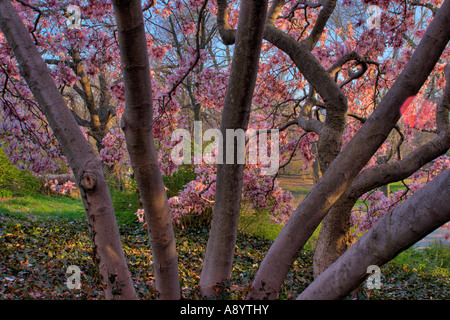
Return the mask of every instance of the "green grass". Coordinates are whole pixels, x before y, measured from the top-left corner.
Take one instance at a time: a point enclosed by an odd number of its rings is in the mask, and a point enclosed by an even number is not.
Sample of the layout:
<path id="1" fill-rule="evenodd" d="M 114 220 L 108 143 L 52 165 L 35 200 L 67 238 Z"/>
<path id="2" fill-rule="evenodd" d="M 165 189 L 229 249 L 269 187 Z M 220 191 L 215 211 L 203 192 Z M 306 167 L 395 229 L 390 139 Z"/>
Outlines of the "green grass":
<path id="1" fill-rule="evenodd" d="M 389 184 L 390 192 L 394 192 L 393 193 L 399 190 L 401 190 L 405 189 L 405 187 L 401 181 L 397 182 L 396 182 Z"/>
<path id="2" fill-rule="evenodd" d="M 398 265 L 408 265 L 413 271 L 430 273 L 436 275 L 441 275 L 445 277 L 450 277 L 450 246 L 437 242 L 433 242 L 430 246 L 419 249 L 413 246 L 399 254 L 399 255 L 391 261 Z"/>
<path id="3" fill-rule="evenodd" d="M 240 213 L 239 222 L 239 231 L 249 234 L 253 236 L 266 239 L 272 241 L 276 239 L 278 235 L 281 231 L 283 227 L 282 225 L 272 222 L 270 213 L 266 210 L 256 213 L 254 209 L 250 209 L 244 205 Z M 316 229 L 313 234 L 305 245 L 305 250 L 311 250 L 315 249 L 321 225 L 321 223 Z"/>
<path id="4" fill-rule="evenodd" d="M 306 196 L 310 191 L 312 189 L 307 188 L 299 187 L 291 185 L 286 185 L 280 184 L 280 185 L 283 189 L 283 190 L 291 192 L 293 196 L 297 201 L 295 203 L 297 204 L 306 197 Z"/>
<path id="5" fill-rule="evenodd" d="M 306 196 L 310 191 L 310 189 L 298 187 L 294 187 L 290 186 L 291 187 L 283 187 L 284 190 L 290 191 L 293 195 L 295 197 L 306 197 Z"/>
<path id="6" fill-rule="evenodd" d="M 0 211 L 9 215 L 20 216 L 32 215 L 41 218 L 64 218 L 72 220 L 85 219 L 85 211 L 81 200 L 66 196 L 36 194 L 6 199 L 0 201 Z M 264 238 L 268 240 L 274 241 L 282 229 L 281 225 L 271 222 L 271 215 L 267 212 L 255 213 L 254 211 L 242 210 L 239 223 L 239 227 L 240 231 L 258 237 Z M 132 223 L 136 221 L 135 213 L 139 207 L 138 202 L 139 198 L 138 194 L 131 192 L 120 192 L 116 190 L 112 190 L 112 198 L 118 223 L 119 225 Z M 319 235 L 317 229 L 307 246 L 309 250 Z"/>
<path id="7" fill-rule="evenodd" d="M 33 215 L 42 218 L 50 217 L 59 218 L 65 218 L 74 220 L 84 218 L 85 214 L 84 208 L 81 200 L 66 196 L 50 196 L 38 194 L 29 195 L 7 199 L 0 201 L 0 212 L 6 213 L 10 215 L 21 216 Z"/>
<path id="8" fill-rule="evenodd" d="M 134 191 L 119 191 L 115 189 L 111 188 L 110 191 L 115 212 L 117 221 L 119 225 L 134 223 L 137 219 L 135 212 L 140 208 L 139 203 L 139 195 Z"/>
<path id="9" fill-rule="evenodd" d="M 269 240 L 274 241 L 281 230 L 282 226 L 271 221 L 271 216 L 266 212 L 256 213 L 252 211 L 246 210 L 241 210 L 239 222 L 239 230 L 246 233 L 254 235 L 254 236 L 264 238 Z"/>
<path id="10" fill-rule="evenodd" d="M 365 291 L 370 299 L 393 299 L 397 300 L 426 299 L 437 299 L 450 300 L 450 246 L 436 243 L 428 247 L 420 249 L 413 246 L 401 253 L 391 261 L 385 265 L 381 267 L 382 277 L 382 286 L 381 290 Z"/>
<path id="11" fill-rule="evenodd" d="M 5 142 L 0 140 L 0 199 L 4 198 L 8 198 L 12 195 L 29 195 L 38 192 L 41 186 L 41 184 L 38 179 L 29 172 L 20 170 L 10 163 L 9 159 L 2 147 Z"/>
<path id="12" fill-rule="evenodd" d="M 17 196 L 0 200 L 0 212 L 16 216 L 24 216 L 29 215 L 36 216 L 40 218 L 61 218 L 73 220 L 81 219 L 85 219 L 85 212 L 83 204 L 81 200 L 73 197 L 56 195 L 52 195 L 34 194 L 35 195 Z M 115 210 L 117 220 L 119 225 L 131 223 L 137 220 L 135 213 L 139 207 L 138 203 L 139 197 L 135 192 L 120 192 L 116 190 L 111 190 L 112 199 Z"/>

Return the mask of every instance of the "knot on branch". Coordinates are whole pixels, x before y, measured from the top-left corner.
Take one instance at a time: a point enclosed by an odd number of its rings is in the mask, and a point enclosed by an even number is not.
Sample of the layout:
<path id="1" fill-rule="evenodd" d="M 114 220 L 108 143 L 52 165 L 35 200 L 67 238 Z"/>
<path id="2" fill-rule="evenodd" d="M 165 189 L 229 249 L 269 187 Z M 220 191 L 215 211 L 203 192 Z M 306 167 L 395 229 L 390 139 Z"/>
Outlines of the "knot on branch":
<path id="1" fill-rule="evenodd" d="M 81 187 L 87 191 L 92 191 L 96 188 L 97 184 L 97 176 L 94 172 L 87 170 L 82 175 L 80 183 Z"/>

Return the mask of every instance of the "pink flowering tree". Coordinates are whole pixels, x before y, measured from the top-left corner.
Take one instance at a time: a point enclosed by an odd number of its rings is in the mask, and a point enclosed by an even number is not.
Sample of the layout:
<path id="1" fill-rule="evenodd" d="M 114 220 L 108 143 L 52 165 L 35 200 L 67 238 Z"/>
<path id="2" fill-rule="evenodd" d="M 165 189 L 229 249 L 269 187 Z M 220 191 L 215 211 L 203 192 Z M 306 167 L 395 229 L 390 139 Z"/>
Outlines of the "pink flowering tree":
<path id="1" fill-rule="evenodd" d="M 152 1 L 110 2 L 89 0 L 72 2 L 81 9 L 81 26 L 68 28 L 68 2 L 1 1 L 2 7 L 17 12 L 47 67 L 60 97 L 59 104 L 67 108 L 79 143 L 87 149 L 87 142 L 93 145 L 95 152 L 88 151 L 90 162 L 76 162 L 83 157 L 69 146 L 62 123 L 54 120 L 45 108 L 50 103 L 39 95 L 40 90 L 29 76 L 30 60 L 20 53 L 21 43 L 14 45 L 18 20 L 12 29 L 8 15 L 0 16 L 4 36 L 0 34 L 1 138 L 11 161 L 20 168 L 42 175 L 68 166 L 76 176 L 90 218 L 87 197 L 94 195 L 91 181 L 102 181 L 103 172 L 89 168 L 89 163 L 100 163 L 106 172 L 119 165 L 133 168 L 143 206 L 137 213 L 138 220 L 147 224 L 155 254 L 157 286 L 162 298 L 179 299 L 178 275 L 171 222 L 180 223 L 184 217 L 213 211 L 213 219 L 200 284 L 204 295 L 215 294 L 214 286 L 231 275 L 239 212 L 242 205 L 270 212 L 274 222 L 286 225 L 262 262 L 248 298 L 276 298 L 281 284 L 297 255 L 318 225 L 322 223 L 314 260 L 314 270 L 320 289 L 322 272 L 337 268 L 335 263 L 361 234 L 376 230 L 386 216 L 413 203 L 424 186 L 430 185 L 439 176 L 444 176 L 448 167 L 449 129 L 448 125 L 449 91 L 444 69 L 449 57 L 448 30 L 439 30 L 440 26 L 449 24 L 449 1 L 279 1 Z M 194 121 L 201 121 L 204 129 L 251 129 L 257 136 L 266 131 L 279 133 L 279 169 L 284 168 L 293 158 L 301 158 L 305 172 L 315 165 L 320 179 L 305 200 L 295 209 L 292 204 L 292 195 L 281 188 L 277 180 L 278 174 L 263 175 L 263 163 L 220 165 L 195 162 L 195 155 L 190 158 L 196 176 L 175 196 L 167 199 L 160 175 L 171 176 L 179 167 L 170 156 L 178 141 L 172 141 L 173 131 L 182 128 L 194 134 Z M 110 235 L 98 235 L 92 239 L 100 249 L 113 237 L 118 257 L 123 256 L 116 231 Z M 430 225 L 437 227 L 448 221 L 448 215 L 439 218 L 428 217 L 417 234 L 424 236 Z M 367 5 L 377 5 L 381 13 L 374 25 L 367 20 Z M 385 185 L 402 180 L 406 188 L 390 194 Z M 120 278 L 129 284 L 129 276 L 122 258 Z M 95 198 L 107 202 L 107 191 L 100 188 Z M 416 235 L 394 250 L 401 251 L 416 240 Z M 113 297 L 116 283 L 106 284 L 108 297 Z M 73 186 L 53 184 L 53 189 L 65 192 Z M 108 224 L 114 229 L 113 209 L 109 208 Z M 115 264 L 100 252 L 107 266 Z M 90 227 L 95 231 L 98 226 L 92 217 Z M 127 287 L 126 296 L 133 297 L 133 290 Z M 133 34 L 133 21 L 140 25 Z M 108 270 L 102 270 L 104 279 L 108 279 Z M 131 13 L 140 19 L 129 18 Z M 388 257 L 394 248 L 385 252 Z"/>

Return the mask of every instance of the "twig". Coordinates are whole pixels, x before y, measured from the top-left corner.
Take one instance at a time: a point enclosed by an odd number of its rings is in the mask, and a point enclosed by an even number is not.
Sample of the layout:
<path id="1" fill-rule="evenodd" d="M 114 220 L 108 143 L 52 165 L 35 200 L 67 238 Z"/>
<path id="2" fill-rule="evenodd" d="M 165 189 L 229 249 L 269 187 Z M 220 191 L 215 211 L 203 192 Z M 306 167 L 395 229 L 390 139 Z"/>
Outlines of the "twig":
<path id="1" fill-rule="evenodd" d="M 35 45 L 38 45 L 38 42 L 36 37 L 34 33 L 37 29 L 37 26 L 41 17 L 42 13 L 42 11 L 38 8 L 22 0 L 16 0 L 24 6 L 28 7 L 32 9 L 37 12 L 38 12 L 38 15 L 35 21 L 33 29 L 31 32 L 32 35 L 34 39 Z"/>
<path id="2" fill-rule="evenodd" d="M 194 61 L 190 67 L 188 69 L 182 76 L 173 86 L 169 92 L 165 95 L 168 97 L 168 101 L 164 104 L 164 97 L 163 100 L 163 108 L 165 108 L 165 105 L 171 101 L 172 99 L 172 95 L 174 92 L 178 87 L 186 78 L 195 67 L 200 59 L 200 34 L 203 15 L 203 13 L 205 9 L 208 2 L 208 0 L 205 0 L 199 12 L 198 20 L 197 22 L 196 43 L 196 56 Z"/>

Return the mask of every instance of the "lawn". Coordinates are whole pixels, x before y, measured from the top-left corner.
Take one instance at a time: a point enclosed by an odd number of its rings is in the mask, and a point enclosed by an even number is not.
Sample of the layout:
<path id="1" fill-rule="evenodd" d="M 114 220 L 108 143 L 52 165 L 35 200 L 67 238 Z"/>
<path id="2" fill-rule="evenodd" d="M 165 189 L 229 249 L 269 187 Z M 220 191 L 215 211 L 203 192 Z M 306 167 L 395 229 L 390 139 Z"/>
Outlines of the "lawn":
<path id="1" fill-rule="evenodd" d="M 0 201 L 0 295 L 0 299 L 102 299 L 103 295 L 95 266 L 92 261 L 90 240 L 84 217 L 84 211 L 80 200 L 59 196 L 30 195 Z M 402 253 L 393 261 L 382 267 L 382 289 L 368 291 L 364 286 L 347 298 L 376 299 L 450 299 L 449 265 L 450 261 L 450 252 L 448 247 L 436 246 L 425 250 L 416 250 L 412 248 Z M 225 284 L 221 298 L 232 299 L 243 299 L 247 289 L 273 239 L 267 239 L 274 236 L 278 229 L 273 226 L 269 228 L 269 222 L 263 217 L 261 222 L 241 223 L 236 249 L 235 262 L 231 279 Z M 117 213 L 125 253 L 138 295 L 141 299 L 152 299 L 156 297 L 154 286 L 148 235 L 143 227 L 131 219 L 130 213 L 134 210 L 125 196 L 123 202 Z M 194 228 L 186 229 L 175 228 L 176 232 L 182 293 L 186 299 L 199 299 L 198 283 L 208 232 L 207 228 Z M 281 291 L 280 299 L 292 299 L 312 281 L 312 263 L 313 251 L 307 247 L 300 254 L 289 274 Z M 81 290 L 69 290 L 66 285 L 66 270 L 69 265 L 78 265 L 82 271 Z"/>
<path id="2" fill-rule="evenodd" d="M 84 208 L 81 200 L 70 197 L 56 196 L 47 196 L 39 194 L 32 195 L 28 195 L 15 197 L 5 200 L 1 200 L 0 204 L 1 212 L 11 215 L 22 216 L 26 215 L 31 216 L 35 216 L 41 218 L 51 217 L 56 218 L 79 219 L 84 218 L 85 214 Z"/>

